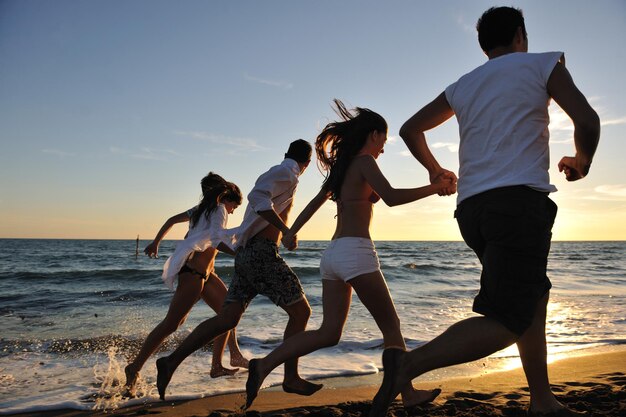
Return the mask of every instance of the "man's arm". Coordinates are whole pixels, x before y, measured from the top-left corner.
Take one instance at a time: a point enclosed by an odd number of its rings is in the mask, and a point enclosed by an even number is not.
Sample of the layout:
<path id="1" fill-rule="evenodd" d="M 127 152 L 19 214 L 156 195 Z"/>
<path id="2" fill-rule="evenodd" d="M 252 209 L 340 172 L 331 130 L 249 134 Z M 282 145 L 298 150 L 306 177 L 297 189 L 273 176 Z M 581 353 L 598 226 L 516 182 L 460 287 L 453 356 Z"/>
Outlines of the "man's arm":
<path id="1" fill-rule="evenodd" d="M 454 115 L 454 113 L 447 100 L 443 92 L 438 97 L 424 107 L 403 124 L 400 130 L 400 134 L 408 148 L 415 158 L 428 170 L 431 182 L 432 183 L 438 182 L 443 179 L 451 180 L 452 186 L 441 191 L 438 195 L 450 195 L 456 193 L 456 185 L 457 177 L 453 172 L 442 168 L 428 147 L 424 132 L 442 124 Z"/>
<path id="2" fill-rule="evenodd" d="M 576 181 L 586 176 L 588 172 L 599 141 L 600 129 L 600 119 L 585 97 L 575 85 L 569 72 L 564 65 L 558 62 L 552 72 L 547 83 L 548 93 L 571 119 L 574 125 L 574 140 L 576 152 L 575 157 L 563 157 L 558 164 L 559 172 L 565 172 L 567 181 Z"/>
<path id="3" fill-rule="evenodd" d="M 282 219 L 273 208 L 269 210 L 263 210 L 256 213 L 265 220 L 271 225 L 277 228 L 283 234 L 289 231 L 289 229 Z"/>
<path id="4" fill-rule="evenodd" d="M 248 202 L 257 214 L 265 220 L 271 225 L 277 228 L 280 232 L 285 233 L 289 229 L 275 209 L 272 200 L 273 197 L 288 190 L 289 188 L 294 187 L 297 180 L 288 170 L 281 166 L 277 166 L 272 168 L 258 179 L 254 187 L 248 195 Z"/>

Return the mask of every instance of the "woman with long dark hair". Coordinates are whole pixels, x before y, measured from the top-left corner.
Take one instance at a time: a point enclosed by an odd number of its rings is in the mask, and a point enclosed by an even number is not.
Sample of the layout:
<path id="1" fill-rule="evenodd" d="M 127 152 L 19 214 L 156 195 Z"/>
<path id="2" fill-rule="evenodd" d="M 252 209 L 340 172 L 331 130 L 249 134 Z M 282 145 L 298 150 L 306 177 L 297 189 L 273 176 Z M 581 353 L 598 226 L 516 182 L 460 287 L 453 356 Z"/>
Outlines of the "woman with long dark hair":
<path id="1" fill-rule="evenodd" d="M 404 204 L 438 193 L 452 186 L 450 180 L 417 188 L 396 189 L 391 186 L 378 167 L 376 160 L 382 152 L 387 139 L 387 124 L 383 117 L 369 109 L 359 108 L 349 112 L 340 100 L 334 100 L 337 112 L 341 120 L 327 125 L 316 139 L 315 147 L 319 165 L 327 174 L 320 191 L 310 202 L 298 217 L 288 233 L 283 237 L 283 244 L 289 248 L 295 248 L 297 232 L 328 199 L 335 201 L 337 206 L 337 223 L 335 232 L 328 247 L 323 253 L 320 266 L 323 286 L 323 321 L 320 329 L 301 332 L 286 340 L 266 357 L 250 360 L 249 375 L 246 387 L 248 408 L 256 397 L 264 379 L 277 366 L 289 359 L 302 356 L 322 348 L 336 345 L 340 339 L 350 306 L 352 289 L 372 315 L 383 335 L 385 347 L 396 347 L 405 349 L 404 339 L 400 330 L 400 322 L 386 284 L 369 231 L 373 210 L 373 204 L 381 198 L 389 206 Z M 401 392 L 405 408 L 431 401 L 440 393 L 439 389 L 430 391 L 416 390 L 410 384 Z"/>
<path id="2" fill-rule="evenodd" d="M 229 246 L 231 238 L 225 231 L 228 216 L 243 202 L 241 192 L 238 186 L 211 172 L 201 180 L 202 199 L 196 207 L 169 218 L 158 232 L 154 240 L 143 250 L 149 257 L 158 257 L 159 243 L 174 224 L 189 221 L 189 231 L 183 241 L 178 244 L 173 254 L 165 263 L 162 277 L 169 289 L 174 289 L 174 282 L 178 283 L 166 316 L 148 335 L 136 357 L 125 367 L 127 393 L 134 396 L 139 372 L 146 361 L 165 339 L 180 327 L 185 321 L 193 305 L 201 298 L 216 312 L 220 310 L 228 289 L 214 271 L 214 263 L 218 250 L 235 255 Z M 225 368 L 222 364 L 222 356 L 227 339 L 229 344 L 231 366 L 248 367 L 248 362 L 240 351 L 237 343 L 235 329 L 216 338 L 213 345 L 213 356 L 210 376 L 215 377 L 234 374 L 238 369 Z"/>

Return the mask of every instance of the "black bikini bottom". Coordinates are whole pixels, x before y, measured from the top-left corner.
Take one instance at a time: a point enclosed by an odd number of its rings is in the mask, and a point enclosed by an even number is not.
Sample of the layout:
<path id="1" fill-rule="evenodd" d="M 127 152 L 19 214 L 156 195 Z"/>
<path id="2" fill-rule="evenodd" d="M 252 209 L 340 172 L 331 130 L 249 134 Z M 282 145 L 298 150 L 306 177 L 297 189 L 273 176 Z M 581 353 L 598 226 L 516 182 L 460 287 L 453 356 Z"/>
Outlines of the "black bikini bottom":
<path id="1" fill-rule="evenodd" d="M 189 273 L 195 275 L 196 275 L 204 281 L 208 280 L 210 274 L 208 273 L 205 274 L 191 268 L 186 264 L 180 269 L 179 273 Z"/>

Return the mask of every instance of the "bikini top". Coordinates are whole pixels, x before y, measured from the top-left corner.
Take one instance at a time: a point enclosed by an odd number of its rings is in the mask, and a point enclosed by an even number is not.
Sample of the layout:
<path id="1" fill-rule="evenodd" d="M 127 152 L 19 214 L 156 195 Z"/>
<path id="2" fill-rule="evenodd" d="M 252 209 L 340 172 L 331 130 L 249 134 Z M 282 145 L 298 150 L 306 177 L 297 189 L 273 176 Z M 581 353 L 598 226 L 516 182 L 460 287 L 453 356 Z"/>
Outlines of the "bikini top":
<path id="1" fill-rule="evenodd" d="M 368 199 L 363 199 L 341 200 L 336 200 L 337 205 L 338 209 L 338 212 L 341 212 L 345 203 L 352 203 L 367 202 L 372 204 L 376 204 L 380 199 L 380 197 L 376 192 L 372 191 L 372 193 Z M 336 219 L 337 215 L 335 215 Z"/>

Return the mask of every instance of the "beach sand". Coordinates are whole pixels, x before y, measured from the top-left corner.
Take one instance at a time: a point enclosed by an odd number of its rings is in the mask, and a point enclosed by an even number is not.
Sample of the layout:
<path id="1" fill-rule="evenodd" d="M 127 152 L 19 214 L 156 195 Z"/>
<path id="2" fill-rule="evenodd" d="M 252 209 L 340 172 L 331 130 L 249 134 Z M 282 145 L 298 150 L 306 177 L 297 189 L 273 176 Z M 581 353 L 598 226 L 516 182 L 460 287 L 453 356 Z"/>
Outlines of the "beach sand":
<path id="1" fill-rule="evenodd" d="M 394 402 L 387 415 L 392 417 L 415 416 L 448 416 L 517 417 L 525 416 L 529 400 L 527 385 L 521 368 L 508 371 L 487 373 L 476 377 L 463 377 L 434 382 L 414 383 L 416 387 L 425 389 L 442 388 L 442 394 L 431 404 L 406 411 L 398 401 Z M 612 352 L 593 354 L 562 359 L 550 364 L 549 369 L 553 389 L 561 401 L 573 410 L 587 413 L 591 416 L 626 416 L 626 349 Z M 276 387 L 261 391 L 252 408 L 245 415 L 254 416 L 296 417 L 367 416 L 372 398 L 377 390 L 381 375 L 363 377 L 326 379 L 324 388 L 310 398 L 284 393 Z M 244 393 L 214 396 L 190 401 L 150 403 L 106 412 L 65 410 L 20 414 L 20 416 L 68 417 L 125 416 L 157 415 L 161 417 L 226 416 L 244 415 L 238 409 L 244 402 Z"/>

